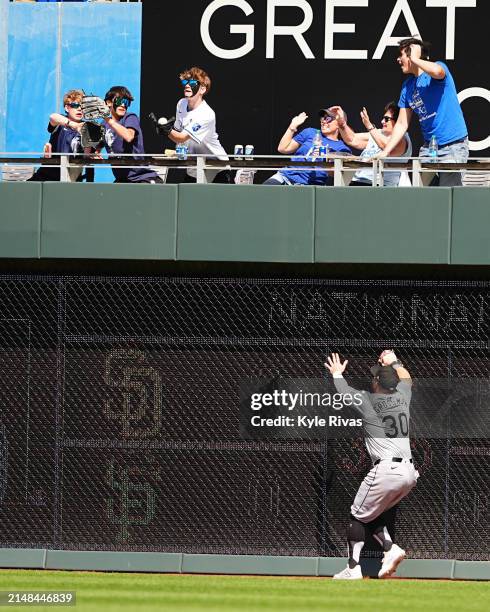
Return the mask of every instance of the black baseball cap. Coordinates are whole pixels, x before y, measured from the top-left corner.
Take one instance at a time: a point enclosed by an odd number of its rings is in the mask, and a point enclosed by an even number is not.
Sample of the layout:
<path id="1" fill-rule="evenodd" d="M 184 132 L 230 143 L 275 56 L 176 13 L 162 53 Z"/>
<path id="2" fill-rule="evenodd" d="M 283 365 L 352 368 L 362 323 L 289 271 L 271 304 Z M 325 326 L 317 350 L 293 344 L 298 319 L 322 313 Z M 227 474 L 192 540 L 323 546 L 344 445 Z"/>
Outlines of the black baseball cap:
<path id="1" fill-rule="evenodd" d="M 326 115 L 332 118 L 332 119 L 336 119 L 338 117 L 337 116 L 334 112 L 329 109 L 331 108 L 323 108 L 325 109 L 320 109 L 318 112 L 319 117 L 323 117 Z M 344 111 L 345 120 L 347 121 L 347 113 Z"/>
<path id="2" fill-rule="evenodd" d="M 378 364 L 370 368 L 371 373 L 373 377 L 377 379 L 380 385 L 385 389 L 389 391 L 395 391 L 399 381 L 398 375 L 392 366 L 383 366 Z"/>
<path id="3" fill-rule="evenodd" d="M 323 108 L 325 109 L 320 109 L 318 113 L 320 117 L 327 115 L 333 118 L 336 118 L 336 115 L 328 108 Z"/>

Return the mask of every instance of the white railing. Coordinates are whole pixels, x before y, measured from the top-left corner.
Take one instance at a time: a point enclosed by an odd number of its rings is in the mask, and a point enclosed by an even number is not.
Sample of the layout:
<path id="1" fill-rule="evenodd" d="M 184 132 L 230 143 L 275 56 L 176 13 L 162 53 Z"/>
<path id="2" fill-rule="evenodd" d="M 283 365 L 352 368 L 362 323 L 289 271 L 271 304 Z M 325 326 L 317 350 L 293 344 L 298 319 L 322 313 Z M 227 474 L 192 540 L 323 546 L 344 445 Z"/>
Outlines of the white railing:
<path id="1" fill-rule="evenodd" d="M 75 182 L 85 168 L 108 167 L 129 168 L 148 166 L 155 170 L 164 180 L 169 169 L 174 168 L 180 169 L 195 168 L 198 182 L 204 184 L 211 182 L 217 171 L 229 169 L 234 170 L 243 169 L 253 173 L 257 171 L 266 171 L 273 172 L 286 168 L 299 168 L 309 171 L 329 171 L 334 177 L 334 186 L 348 186 L 356 172 L 361 169 L 371 168 L 375 178 L 374 185 L 380 187 L 384 186 L 384 175 L 386 171 L 396 171 L 409 174 L 411 186 L 420 187 L 429 185 L 435 173 L 445 173 L 464 172 L 464 184 L 471 185 L 490 186 L 490 158 L 472 158 L 466 163 L 430 163 L 417 157 L 362 161 L 359 157 L 332 155 L 320 160 L 296 161 L 292 157 L 286 156 L 256 155 L 237 158 L 231 155 L 228 161 L 219 160 L 210 156 L 202 155 L 188 155 L 186 159 L 179 159 L 174 155 L 158 155 L 152 154 L 140 155 L 136 160 L 131 154 L 124 154 L 97 159 L 71 154 L 54 154 L 48 159 L 38 152 L 16 153 L 0 153 L 0 172 L 4 181 L 25 180 L 31 176 L 36 166 L 60 168 L 60 181 L 65 182 Z"/>

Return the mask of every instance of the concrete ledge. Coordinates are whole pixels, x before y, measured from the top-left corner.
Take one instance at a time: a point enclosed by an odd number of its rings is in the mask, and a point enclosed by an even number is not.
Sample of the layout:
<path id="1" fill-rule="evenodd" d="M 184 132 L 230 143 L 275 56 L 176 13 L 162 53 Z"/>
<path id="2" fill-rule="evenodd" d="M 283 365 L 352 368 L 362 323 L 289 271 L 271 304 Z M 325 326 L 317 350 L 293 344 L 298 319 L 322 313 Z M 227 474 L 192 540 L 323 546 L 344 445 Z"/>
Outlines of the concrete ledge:
<path id="1" fill-rule="evenodd" d="M 0 548 L 0 567 L 5 568 L 21 568 L 44 569 L 45 567 L 46 549 L 27 549 L 5 548 Z"/>
<path id="2" fill-rule="evenodd" d="M 182 573 L 206 573 L 229 574 L 254 574 L 279 575 L 316 576 L 317 572 L 318 559 L 314 557 L 259 556 L 255 555 L 229 555 L 183 554 Z"/>
<path id="3" fill-rule="evenodd" d="M 433 578 L 450 579 L 453 577 L 454 565 L 455 561 L 442 559 L 438 560 L 414 559 L 406 559 L 399 567 L 396 573 L 397 577 L 410 578 Z"/>
<path id="4" fill-rule="evenodd" d="M 47 553 L 45 569 L 83 570 L 137 572 L 165 572 L 180 573 L 182 562 L 182 554 L 178 553 L 128 552 L 90 551 L 75 551 L 49 550 Z"/>
<path id="5" fill-rule="evenodd" d="M 454 579 L 475 580 L 490 580 L 490 562 L 482 561 L 460 561 L 456 560 L 454 563 L 454 575 L 452 576 Z"/>
<path id="6" fill-rule="evenodd" d="M 326 577 L 331 576 L 344 568 L 346 564 L 345 558 L 244 555 L 230 555 L 136 552 L 102 551 L 72 551 L 37 549 L 0 548 L 0 568 L 9 568 L 109 571 L 120 572 L 225 574 L 297 576 L 315 576 Z M 490 580 L 490 561 L 464 561 L 441 559 L 432 560 L 420 559 L 408 559 L 399 568 L 395 576 L 403 578 L 434 579 Z M 360 559 L 364 576 L 376 577 L 380 567 L 380 559 Z"/>

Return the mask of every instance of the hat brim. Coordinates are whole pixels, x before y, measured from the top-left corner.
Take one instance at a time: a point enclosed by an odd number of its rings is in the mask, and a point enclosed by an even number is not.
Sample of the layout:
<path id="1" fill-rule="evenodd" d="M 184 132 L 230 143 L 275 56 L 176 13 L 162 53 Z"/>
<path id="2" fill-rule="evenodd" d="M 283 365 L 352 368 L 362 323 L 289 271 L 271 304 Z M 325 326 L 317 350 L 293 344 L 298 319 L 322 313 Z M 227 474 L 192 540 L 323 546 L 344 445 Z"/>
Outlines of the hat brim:
<path id="1" fill-rule="evenodd" d="M 325 109 L 320 109 L 318 112 L 319 117 L 322 117 L 326 115 L 332 118 L 332 119 L 336 119 L 336 115 L 331 111 L 327 108 Z"/>

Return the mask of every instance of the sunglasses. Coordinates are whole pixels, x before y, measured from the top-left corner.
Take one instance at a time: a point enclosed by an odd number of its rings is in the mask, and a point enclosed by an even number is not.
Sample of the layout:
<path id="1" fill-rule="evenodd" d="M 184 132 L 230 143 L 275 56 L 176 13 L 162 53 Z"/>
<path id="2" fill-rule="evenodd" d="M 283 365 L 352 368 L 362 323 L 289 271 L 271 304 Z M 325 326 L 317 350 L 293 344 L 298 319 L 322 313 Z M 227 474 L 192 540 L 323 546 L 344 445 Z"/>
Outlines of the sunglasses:
<path id="1" fill-rule="evenodd" d="M 73 109 L 77 109 L 81 108 L 81 103 L 75 102 L 71 102 L 66 105 Z"/>
<path id="2" fill-rule="evenodd" d="M 199 82 L 198 80 L 194 79 L 181 79 L 181 85 L 185 87 L 188 83 L 190 86 L 194 86 L 198 84 Z"/>
<path id="3" fill-rule="evenodd" d="M 337 119 L 328 115 L 323 115 L 320 119 L 321 121 L 329 123 L 334 121 Z"/>
<path id="4" fill-rule="evenodd" d="M 114 98 L 113 103 L 114 108 L 116 108 L 120 106 L 124 106 L 127 108 L 129 108 L 131 104 L 131 100 L 125 97 L 118 97 Z"/>
<path id="5" fill-rule="evenodd" d="M 394 118 L 389 116 L 383 116 L 381 119 L 381 121 L 387 122 L 390 121 L 394 121 Z"/>

